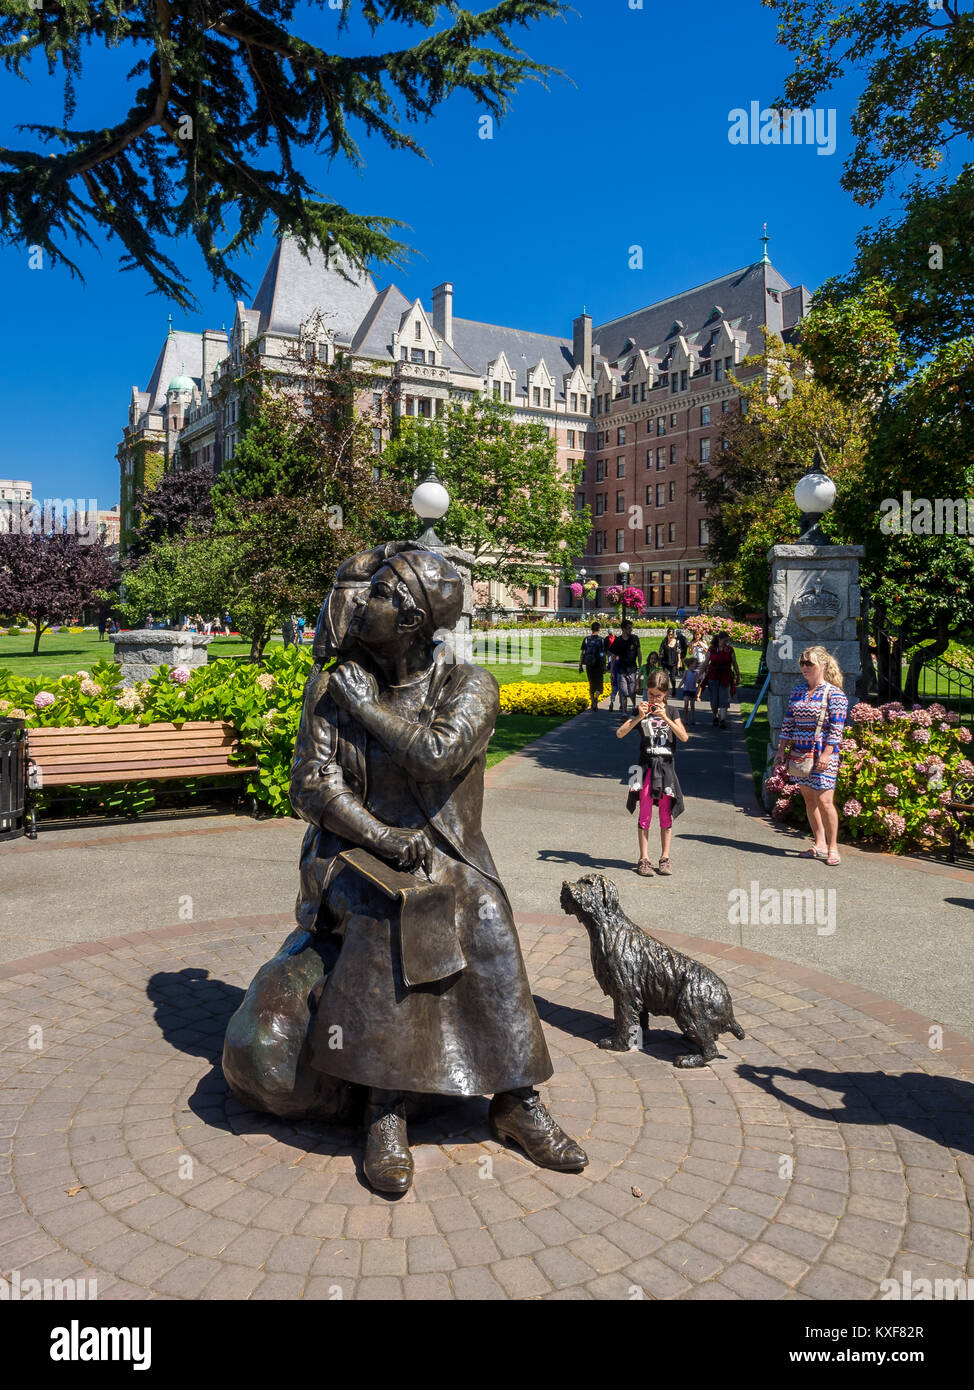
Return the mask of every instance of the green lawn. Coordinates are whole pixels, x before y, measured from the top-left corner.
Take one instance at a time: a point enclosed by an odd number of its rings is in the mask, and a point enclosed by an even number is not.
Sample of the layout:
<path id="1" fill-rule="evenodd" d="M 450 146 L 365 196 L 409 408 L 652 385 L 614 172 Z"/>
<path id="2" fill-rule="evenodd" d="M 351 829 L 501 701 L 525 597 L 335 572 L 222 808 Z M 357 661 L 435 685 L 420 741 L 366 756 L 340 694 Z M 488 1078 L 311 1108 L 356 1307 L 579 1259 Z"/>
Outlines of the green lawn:
<path id="1" fill-rule="evenodd" d="M 501 714 L 499 718 L 487 750 L 485 765 L 489 768 L 566 721 L 562 716 L 537 716 L 518 714 Z"/>
<path id="2" fill-rule="evenodd" d="M 87 669 L 98 659 L 108 660 L 112 658 L 112 644 L 109 638 L 99 642 L 97 631 L 86 631 L 78 634 L 46 633 L 41 637 L 39 654 L 35 657 L 32 653 L 33 634 L 0 635 L 0 667 L 7 667 L 14 675 L 22 677 L 57 676 L 74 673 L 79 669 Z M 233 656 L 246 656 L 250 649 L 249 640 L 238 638 L 217 638 L 212 639 L 208 649 L 210 659 Z"/>

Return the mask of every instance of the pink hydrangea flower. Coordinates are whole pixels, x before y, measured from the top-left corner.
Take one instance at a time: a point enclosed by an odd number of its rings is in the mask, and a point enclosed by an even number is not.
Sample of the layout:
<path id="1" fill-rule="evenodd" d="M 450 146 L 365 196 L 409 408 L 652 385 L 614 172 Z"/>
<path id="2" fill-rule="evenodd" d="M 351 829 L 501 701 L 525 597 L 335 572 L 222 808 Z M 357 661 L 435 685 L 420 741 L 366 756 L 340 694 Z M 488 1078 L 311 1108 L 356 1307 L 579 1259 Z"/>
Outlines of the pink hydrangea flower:
<path id="1" fill-rule="evenodd" d="M 959 714 L 955 711 L 949 711 L 946 716 L 948 724 L 955 726 L 959 724 L 960 720 Z"/>
<path id="2" fill-rule="evenodd" d="M 895 798 L 899 795 L 899 787 L 891 782 L 884 785 L 884 793 L 888 796 Z"/>
<path id="3" fill-rule="evenodd" d="M 974 763 L 966 759 L 962 759 L 957 765 L 955 769 L 956 775 L 962 779 L 967 779 L 974 778 Z"/>
<path id="4" fill-rule="evenodd" d="M 884 816 L 884 822 L 890 834 L 896 837 L 902 836 L 905 832 L 906 828 L 906 823 L 904 817 L 894 812 L 887 812 Z"/>
<path id="5" fill-rule="evenodd" d="M 898 752 L 903 750 L 904 746 L 903 742 L 897 739 L 891 741 L 891 745 L 890 745 L 893 750 Z"/>
<path id="6" fill-rule="evenodd" d="M 960 742 L 964 744 L 970 743 L 973 737 L 970 729 L 963 726 L 957 729 L 957 735 Z"/>
<path id="7" fill-rule="evenodd" d="M 181 666 L 173 669 L 170 673 L 169 678 L 170 682 L 177 685 L 185 686 L 189 680 L 191 673 L 189 669 Z"/>
<path id="8" fill-rule="evenodd" d="M 936 833 L 935 828 L 932 824 L 928 822 L 922 827 L 922 835 L 927 838 L 934 838 Z"/>
<path id="9" fill-rule="evenodd" d="M 861 802 L 851 797 L 843 806 L 843 815 L 850 817 L 857 817 L 862 814 L 863 808 Z"/>
<path id="10" fill-rule="evenodd" d="M 858 751 L 858 745 L 855 740 L 846 738 L 842 740 L 840 747 L 843 752 L 853 752 Z"/>
<path id="11" fill-rule="evenodd" d="M 38 709 L 43 709 L 55 703 L 55 695 L 47 691 L 41 691 L 36 694 L 33 700 L 34 707 Z"/>
<path id="12" fill-rule="evenodd" d="M 84 679 L 81 683 L 80 687 L 81 693 L 92 698 L 102 693 L 102 687 L 95 682 L 89 679 Z"/>
<path id="13" fill-rule="evenodd" d="M 791 798 L 783 797 L 777 800 L 774 804 L 772 812 L 773 818 L 781 820 L 789 813 L 791 806 Z"/>
<path id="14" fill-rule="evenodd" d="M 925 744 L 929 742 L 931 736 L 929 730 L 923 727 L 917 727 L 912 730 L 911 735 L 914 741 Z"/>
<path id="15" fill-rule="evenodd" d="M 257 676 L 256 683 L 259 687 L 266 691 L 270 691 L 275 685 L 275 678 L 270 672 L 264 672 Z"/>
<path id="16" fill-rule="evenodd" d="M 940 804 L 945 806 L 953 800 L 953 793 L 950 791 L 944 791 L 937 797 Z"/>
<path id="17" fill-rule="evenodd" d="M 928 707 L 930 715 L 934 719 L 944 719 L 947 713 L 946 709 L 939 702 L 935 702 Z"/>
<path id="18" fill-rule="evenodd" d="M 929 711 L 916 705 L 910 713 L 909 717 L 912 724 L 921 726 L 930 727 L 934 721 L 932 716 Z"/>
<path id="19" fill-rule="evenodd" d="M 850 713 L 850 718 L 853 723 L 863 724 L 875 722 L 882 719 L 882 714 L 875 707 L 863 702 L 859 702 L 853 707 Z"/>
<path id="20" fill-rule="evenodd" d="M 941 721 L 937 725 L 939 732 L 949 732 L 951 726 L 947 722 Z"/>

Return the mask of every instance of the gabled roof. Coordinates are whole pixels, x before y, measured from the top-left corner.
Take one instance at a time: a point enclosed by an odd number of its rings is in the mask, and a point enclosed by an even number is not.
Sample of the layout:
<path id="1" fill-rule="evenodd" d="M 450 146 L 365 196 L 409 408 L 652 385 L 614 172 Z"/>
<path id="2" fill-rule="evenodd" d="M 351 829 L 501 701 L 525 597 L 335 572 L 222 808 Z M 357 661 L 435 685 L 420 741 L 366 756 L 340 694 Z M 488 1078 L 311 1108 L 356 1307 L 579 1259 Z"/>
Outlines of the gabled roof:
<path id="1" fill-rule="evenodd" d="M 351 352 L 365 357 L 395 359 L 393 336 L 399 333 L 404 320 L 414 308 L 415 301 L 409 301 L 396 286 L 390 285 L 378 295 L 364 316 L 351 342 Z M 460 373 L 478 375 L 444 340 L 440 360 L 442 365 Z M 420 305 L 432 332 L 438 338 L 429 313 Z"/>
<path id="2" fill-rule="evenodd" d="M 166 395 L 170 381 L 179 375 L 184 374 L 193 379 L 196 385 L 200 385 L 202 374 L 202 334 L 173 329 L 167 336 L 152 373 L 147 390 L 150 409 L 158 409 L 166 402 Z"/>
<path id="3" fill-rule="evenodd" d="M 319 248 L 313 248 L 306 259 L 294 238 L 282 237 L 278 242 L 255 298 L 253 308 L 259 315 L 259 332 L 274 331 L 297 335 L 303 322 L 317 309 L 338 342 L 350 343 L 360 323 L 376 297 L 375 285 L 370 276 L 354 269 L 340 251 L 334 249 L 328 257 Z"/>
<path id="4" fill-rule="evenodd" d="M 758 341 L 757 329 L 767 318 L 767 289 L 788 290 L 789 284 L 772 265 L 759 262 L 690 290 L 593 328 L 593 340 L 599 343 L 604 356 L 613 361 L 622 356 L 627 339 L 648 350 L 666 343 L 677 320 L 686 325 L 685 337 L 696 332 L 711 320 L 711 314 L 716 304 L 723 306 L 723 317 L 739 326 L 750 341 Z"/>
<path id="5" fill-rule="evenodd" d="M 453 345 L 460 357 L 481 377 L 486 377 L 487 363 L 497 360 L 502 351 L 522 390 L 528 369 L 537 366 L 542 356 L 555 382 L 556 394 L 563 394 L 562 377 L 574 367 L 572 340 L 454 317 L 453 322 Z"/>

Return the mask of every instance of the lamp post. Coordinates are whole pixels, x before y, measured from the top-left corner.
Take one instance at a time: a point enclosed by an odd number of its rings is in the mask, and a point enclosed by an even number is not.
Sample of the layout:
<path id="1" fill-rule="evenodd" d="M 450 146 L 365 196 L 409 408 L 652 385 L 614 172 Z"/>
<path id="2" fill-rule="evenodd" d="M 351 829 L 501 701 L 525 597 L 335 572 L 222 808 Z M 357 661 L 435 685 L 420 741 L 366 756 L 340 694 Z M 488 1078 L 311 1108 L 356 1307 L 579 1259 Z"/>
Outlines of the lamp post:
<path id="1" fill-rule="evenodd" d="M 450 495 L 435 473 L 435 468 L 431 468 L 429 474 L 415 489 L 412 495 L 411 502 L 414 511 L 421 521 L 426 523 L 426 528 L 416 543 L 432 550 L 443 545 L 435 533 L 433 523 L 445 514 L 450 504 Z"/>
<path id="2" fill-rule="evenodd" d="M 578 572 L 582 588 L 582 603 L 583 625 L 584 627 L 586 618 L 585 597 L 585 586 L 587 571 L 586 567 L 581 567 Z"/>
<path id="3" fill-rule="evenodd" d="M 832 541 L 819 527 L 820 518 L 833 506 L 836 496 L 836 485 L 826 472 L 825 461 L 820 448 L 816 448 L 815 463 L 799 480 L 794 489 L 794 497 L 801 514 L 802 530 L 798 544 L 831 545 Z"/>
<path id="4" fill-rule="evenodd" d="M 622 620 L 626 621 L 627 607 L 624 600 L 624 593 L 628 583 L 628 578 L 630 570 L 630 564 L 626 561 L 621 561 L 618 567 L 618 571 L 622 576 L 623 588 L 622 605 Z"/>

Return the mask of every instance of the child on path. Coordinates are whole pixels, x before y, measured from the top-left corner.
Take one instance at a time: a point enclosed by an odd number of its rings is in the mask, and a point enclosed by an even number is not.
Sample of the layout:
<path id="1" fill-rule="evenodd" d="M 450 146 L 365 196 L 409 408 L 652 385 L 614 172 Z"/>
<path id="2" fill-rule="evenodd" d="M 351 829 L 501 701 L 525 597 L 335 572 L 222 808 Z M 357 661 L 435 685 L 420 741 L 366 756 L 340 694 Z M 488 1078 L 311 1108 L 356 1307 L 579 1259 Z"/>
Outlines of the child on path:
<path id="1" fill-rule="evenodd" d="M 698 691 L 698 674 L 699 662 L 696 657 L 689 657 L 687 661 L 687 667 L 681 688 L 684 696 L 684 705 L 683 714 L 690 724 L 695 724 L 695 708 Z"/>
<path id="2" fill-rule="evenodd" d="M 640 731 L 639 761 L 630 779 L 627 809 L 631 812 L 639 805 L 638 831 L 639 855 L 637 874 L 651 878 L 653 871 L 648 855 L 648 842 L 654 804 L 658 806 L 661 843 L 661 855 L 658 871 L 662 877 L 673 874 L 669 856 L 673 820 L 684 810 L 684 799 L 674 765 L 675 741 L 687 742 L 689 736 L 680 718 L 671 719 L 667 712 L 667 698 L 671 689 L 668 674 L 658 669 L 650 674 L 647 684 L 647 697 L 634 716 L 618 727 L 617 737 L 622 738 L 638 727 Z"/>

